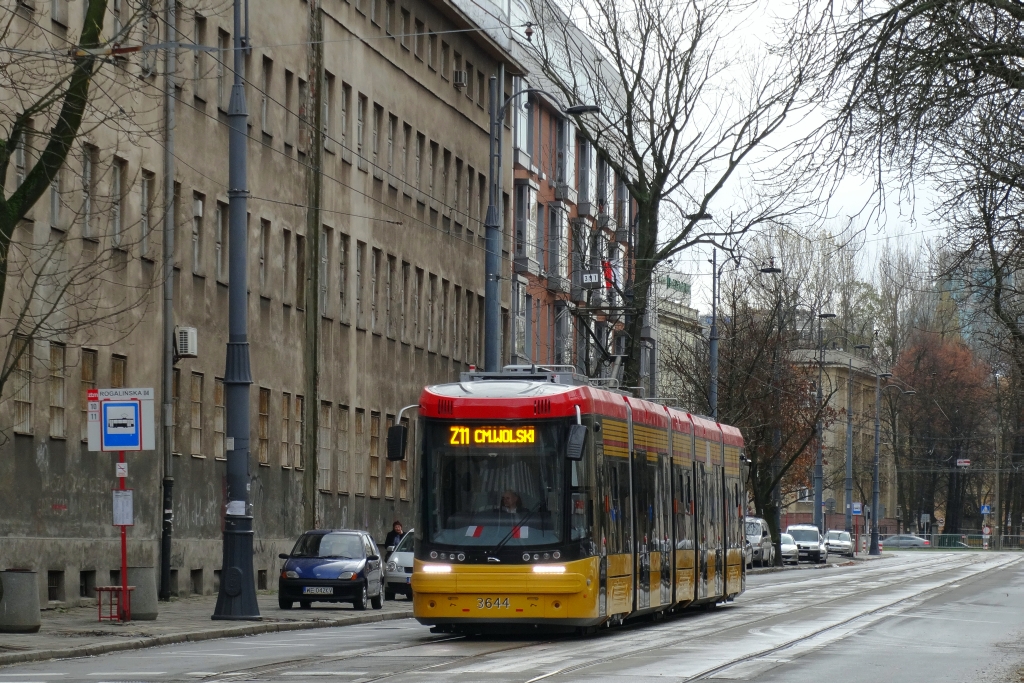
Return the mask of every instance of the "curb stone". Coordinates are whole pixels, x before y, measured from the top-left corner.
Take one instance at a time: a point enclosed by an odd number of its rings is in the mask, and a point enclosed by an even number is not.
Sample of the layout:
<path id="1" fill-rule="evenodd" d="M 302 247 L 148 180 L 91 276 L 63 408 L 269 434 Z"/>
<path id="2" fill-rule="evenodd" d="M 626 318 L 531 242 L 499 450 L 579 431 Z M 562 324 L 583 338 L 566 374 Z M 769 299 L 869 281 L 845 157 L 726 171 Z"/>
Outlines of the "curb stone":
<path id="1" fill-rule="evenodd" d="M 134 650 L 186 642 L 197 642 L 222 638 L 247 636 L 268 633 L 336 627 L 388 621 L 412 617 L 412 609 L 408 610 L 366 615 L 344 619 L 319 619 L 310 621 L 257 623 L 192 633 L 180 633 L 95 644 L 85 646 L 14 653 L 0 654 L 0 666 L 60 659 L 94 656 L 113 652 Z"/>

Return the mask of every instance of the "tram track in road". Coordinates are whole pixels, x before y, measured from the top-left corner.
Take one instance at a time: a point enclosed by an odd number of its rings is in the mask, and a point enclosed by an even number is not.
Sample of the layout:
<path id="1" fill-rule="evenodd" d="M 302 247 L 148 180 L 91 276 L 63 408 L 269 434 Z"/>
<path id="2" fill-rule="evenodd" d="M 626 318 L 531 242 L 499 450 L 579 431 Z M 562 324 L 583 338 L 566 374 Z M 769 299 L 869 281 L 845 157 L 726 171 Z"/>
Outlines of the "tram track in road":
<path id="1" fill-rule="evenodd" d="M 588 642 L 579 640 L 596 649 L 605 649 L 601 642 L 607 639 L 626 640 L 634 638 L 649 638 L 651 634 L 678 634 L 672 639 L 647 648 L 631 649 L 620 655 L 613 655 L 555 671 L 530 680 L 539 681 L 548 677 L 681 643 L 696 636 L 705 637 L 744 626 L 751 626 L 776 616 L 776 612 L 749 620 L 749 613 L 732 615 L 732 608 L 707 615 L 687 611 L 668 620 L 660 623 L 638 622 L 614 629 L 603 630 Z M 895 587 L 938 573 L 970 565 L 971 558 L 962 554 L 932 558 L 908 568 L 902 564 L 888 564 L 862 568 L 858 574 L 858 582 L 867 582 L 863 588 L 824 600 L 816 600 L 814 605 L 825 605 L 866 591 Z M 423 658 L 446 659 L 404 668 L 368 678 L 360 678 L 360 683 L 373 683 L 429 671 L 447 666 L 465 666 L 489 657 L 500 656 L 531 648 L 540 648 L 572 641 L 571 637 L 558 639 L 528 640 L 467 655 L 442 655 L 426 653 Z M 815 576 L 782 583 L 774 583 L 750 589 L 738 605 L 746 608 L 792 595 L 794 591 L 817 591 L 835 583 L 843 575 L 832 571 L 821 573 Z M 315 665 L 317 669 L 366 657 L 376 659 L 384 655 L 446 643 L 463 642 L 488 642 L 477 638 L 456 635 L 377 648 L 363 648 L 318 659 Z M 221 671 L 209 677 L 208 681 L 276 678 L 284 675 L 297 676 L 293 671 L 311 666 L 310 658 L 306 657 L 248 667 L 242 667 Z M 729 623 L 712 626 L 704 616 L 725 615 Z M 893 575 L 900 575 L 899 580 L 891 581 Z"/>
<path id="2" fill-rule="evenodd" d="M 1024 562 L 1024 558 L 1015 558 L 1011 560 L 980 569 L 967 576 L 957 576 L 914 594 L 857 614 L 776 645 L 720 663 L 694 674 L 677 678 L 677 683 L 688 683 L 709 678 L 746 662 L 755 660 L 790 649 L 826 634 L 875 615 L 895 616 L 905 610 L 893 610 L 902 605 L 909 606 L 945 591 L 978 579 L 989 571 L 1002 570 Z M 691 638 L 693 633 L 673 640 L 648 647 L 628 651 L 565 667 L 529 679 L 524 683 L 539 683 L 548 679 L 569 674 L 680 644 Z M 730 624 L 699 634 L 703 638 L 718 635 L 734 629 L 751 626 L 779 616 L 775 613 L 743 623 Z M 789 613 L 817 608 L 855 596 L 857 592 L 793 609 Z M 880 587 L 890 589 L 924 578 L 917 575 Z M 961 562 L 945 568 L 931 574 L 968 567 L 973 563 Z M 863 592 L 881 588 L 874 585 Z M 879 620 L 871 620 L 872 625 Z"/>

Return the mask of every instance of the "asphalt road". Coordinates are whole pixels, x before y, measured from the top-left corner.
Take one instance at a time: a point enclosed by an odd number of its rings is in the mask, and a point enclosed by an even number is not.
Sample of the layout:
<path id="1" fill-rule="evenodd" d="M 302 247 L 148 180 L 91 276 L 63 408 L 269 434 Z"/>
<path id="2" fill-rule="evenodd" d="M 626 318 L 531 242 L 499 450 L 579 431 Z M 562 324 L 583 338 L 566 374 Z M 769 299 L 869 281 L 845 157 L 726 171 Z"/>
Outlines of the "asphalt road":
<path id="1" fill-rule="evenodd" d="M 930 552 L 897 554 L 891 558 L 855 565 L 772 573 L 749 577 L 747 592 L 735 602 L 712 611 L 606 631 L 591 638 L 518 637 L 479 639 L 434 635 L 411 620 L 211 641 L 0 669 L 0 683 L 87 681 L 336 681 L 350 683 L 384 680 L 395 683 L 430 682 L 545 683 L 661 680 L 683 681 L 712 679 L 839 683 L 844 681 L 961 682 L 1007 681 L 1024 660 L 1024 554 Z"/>

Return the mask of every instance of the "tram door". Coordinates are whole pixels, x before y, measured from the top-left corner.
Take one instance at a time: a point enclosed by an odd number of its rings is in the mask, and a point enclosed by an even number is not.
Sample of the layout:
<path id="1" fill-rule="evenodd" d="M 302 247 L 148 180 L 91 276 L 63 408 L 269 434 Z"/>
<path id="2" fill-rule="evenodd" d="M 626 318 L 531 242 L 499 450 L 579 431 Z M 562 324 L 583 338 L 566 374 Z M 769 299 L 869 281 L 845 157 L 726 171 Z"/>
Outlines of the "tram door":
<path id="1" fill-rule="evenodd" d="M 724 596 L 725 558 L 725 546 L 724 542 L 725 524 L 723 469 L 721 465 L 712 465 L 710 478 L 708 483 L 709 495 L 708 515 L 709 521 L 709 552 L 712 556 L 714 567 L 713 575 L 708 576 L 710 595 L 715 596 Z"/>
<path id="2" fill-rule="evenodd" d="M 694 465 L 694 523 L 696 555 L 695 559 L 696 569 L 696 599 L 700 600 L 708 596 L 708 572 L 709 566 L 708 543 L 709 538 L 708 529 L 708 501 L 707 480 L 705 464 L 697 461 Z"/>
<path id="3" fill-rule="evenodd" d="M 636 531 L 634 542 L 636 550 L 635 561 L 636 591 L 635 609 L 645 609 L 651 606 L 650 595 L 651 585 L 651 552 L 654 528 L 654 515 L 652 489 L 652 469 L 648 464 L 648 453 L 642 449 L 633 452 L 633 478 L 634 508 Z"/>

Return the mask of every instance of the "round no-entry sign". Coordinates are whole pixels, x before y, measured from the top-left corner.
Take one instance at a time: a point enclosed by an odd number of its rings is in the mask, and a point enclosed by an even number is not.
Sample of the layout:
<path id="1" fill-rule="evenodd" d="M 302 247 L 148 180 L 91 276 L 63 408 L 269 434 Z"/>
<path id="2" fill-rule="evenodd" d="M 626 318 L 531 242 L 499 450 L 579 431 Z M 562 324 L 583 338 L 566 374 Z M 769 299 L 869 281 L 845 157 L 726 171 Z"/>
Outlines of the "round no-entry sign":
<path id="1" fill-rule="evenodd" d="M 986 536 L 991 534 L 991 528 L 987 525 L 982 528 L 983 535 L 987 535 Z"/>

